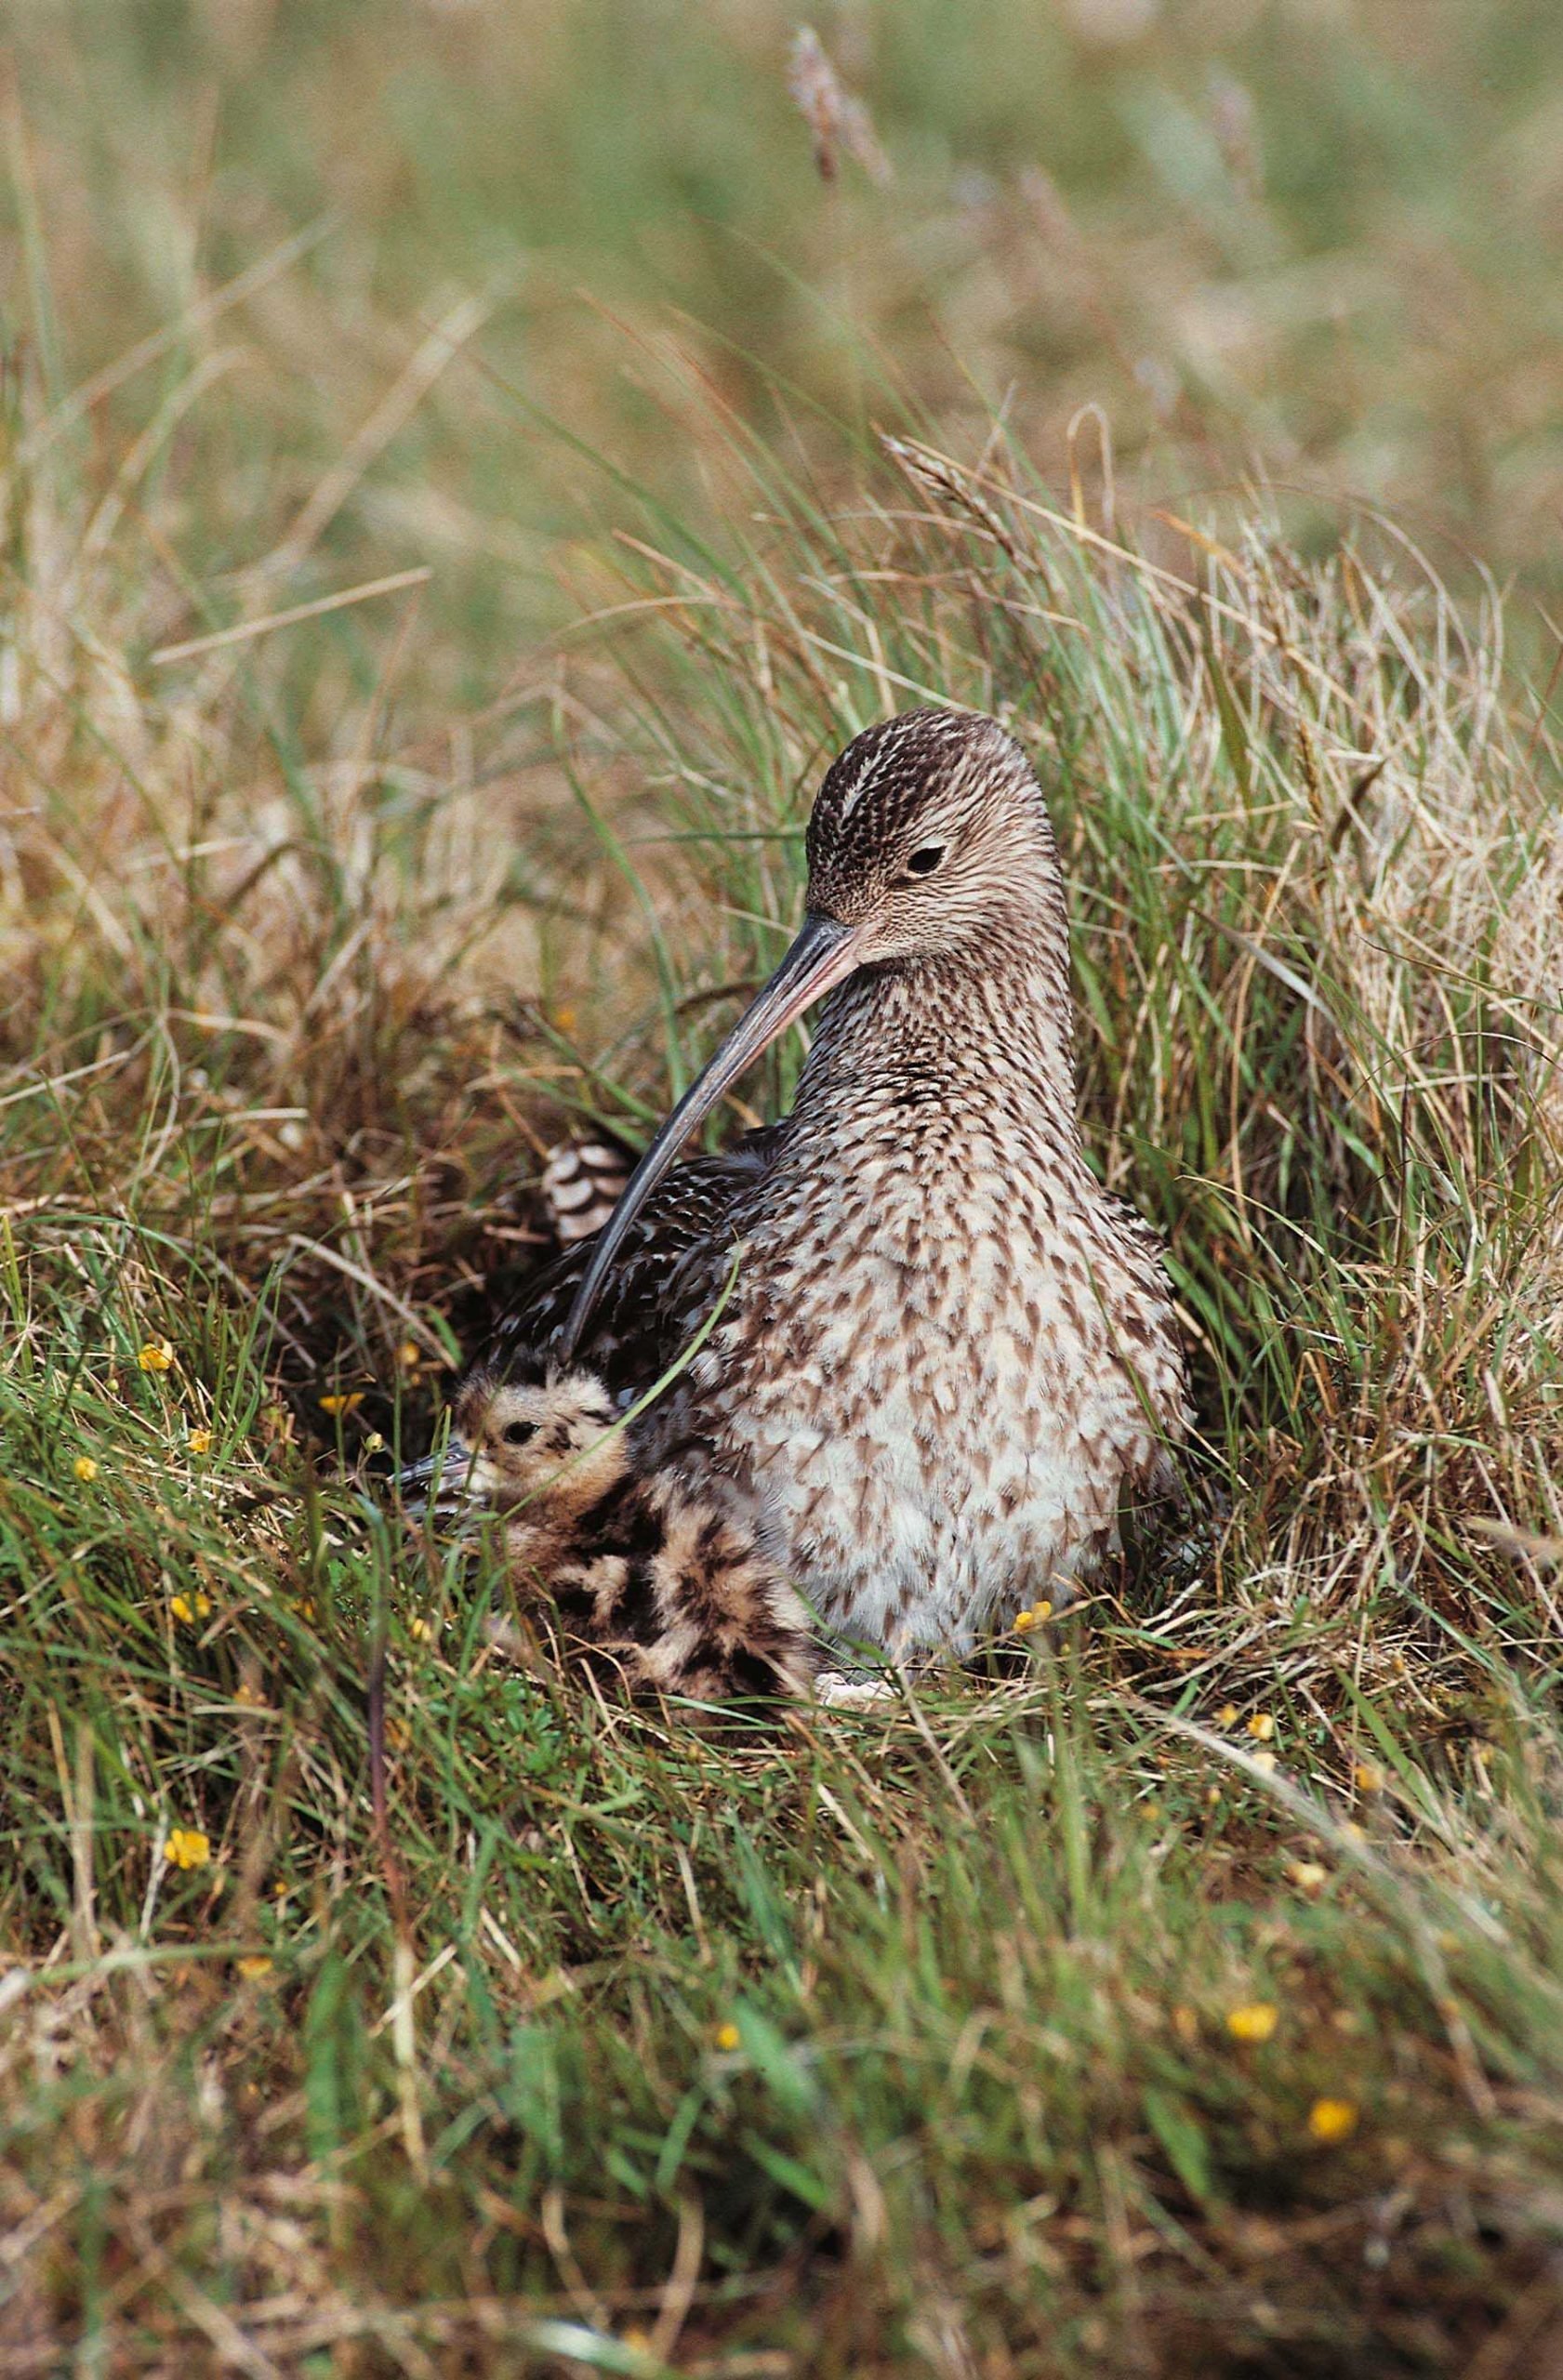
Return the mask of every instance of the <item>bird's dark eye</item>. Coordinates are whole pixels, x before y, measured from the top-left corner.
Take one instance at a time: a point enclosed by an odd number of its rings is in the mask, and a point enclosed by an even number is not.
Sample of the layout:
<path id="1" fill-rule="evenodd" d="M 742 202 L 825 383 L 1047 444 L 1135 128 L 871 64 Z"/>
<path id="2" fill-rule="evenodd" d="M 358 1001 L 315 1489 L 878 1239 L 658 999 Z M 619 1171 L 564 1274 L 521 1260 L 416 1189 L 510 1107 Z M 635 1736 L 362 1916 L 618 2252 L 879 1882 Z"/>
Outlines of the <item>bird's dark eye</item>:
<path id="1" fill-rule="evenodd" d="M 536 1424 L 531 1421 L 516 1420 L 506 1425 L 500 1433 L 504 1444 L 517 1448 L 526 1443 L 536 1435 Z"/>
<path id="2" fill-rule="evenodd" d="M 910 877 L 924 878 L 933 874 L 942 863 L 946 855 L 946 847 L 942 845 L 929 845 L 914 851 L 906 861 L 906 873 Z"/>

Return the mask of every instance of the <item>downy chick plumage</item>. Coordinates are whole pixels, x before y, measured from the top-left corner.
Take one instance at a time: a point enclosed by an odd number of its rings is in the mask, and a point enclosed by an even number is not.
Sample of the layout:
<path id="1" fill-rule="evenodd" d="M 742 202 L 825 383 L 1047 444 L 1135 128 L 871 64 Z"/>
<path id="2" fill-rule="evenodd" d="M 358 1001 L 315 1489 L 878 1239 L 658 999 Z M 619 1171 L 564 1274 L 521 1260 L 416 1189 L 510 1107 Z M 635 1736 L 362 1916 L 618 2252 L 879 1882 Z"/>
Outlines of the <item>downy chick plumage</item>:
<path id="1" fill-rule="evenodd" d="M 502 1381 L 482 1370 L 468 1377 L 458 1394 L 443 1485 L 492 1510 L 503 1522 L 509 1575 L 519 1602 L 553 1609 L 571 1654 L 622 1676 L 627 1686 L 714 1702 L 747 1696 L 808 1696 L 816 1666 L 807 1611 L 775 1563 L 764 1556 L 739 1507 L 707 1497 L 669 1472 L 644 1468 L 633 1427 L 626 1427 L 604 1383 L 589 1370 L 575 1369 Z"/>

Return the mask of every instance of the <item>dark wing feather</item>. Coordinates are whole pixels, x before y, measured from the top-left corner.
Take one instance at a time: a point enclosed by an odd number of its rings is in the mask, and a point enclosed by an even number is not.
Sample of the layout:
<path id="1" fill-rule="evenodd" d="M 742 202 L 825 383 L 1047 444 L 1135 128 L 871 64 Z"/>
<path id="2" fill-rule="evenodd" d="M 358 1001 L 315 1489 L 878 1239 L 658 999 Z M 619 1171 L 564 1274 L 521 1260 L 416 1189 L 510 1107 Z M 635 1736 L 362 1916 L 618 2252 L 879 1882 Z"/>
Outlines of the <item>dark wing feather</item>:
<path id="1" fill-rule="evenodd" d="M 596 1304 L 576 1360 L 601 1374 L 613 1393 L 647 1387 L 681 1351 L 688 1282 L 678 1280 L 688 1260 L 706 1249 L 716 1265 L 726 1257 L 735 1218 L 780 1150 L 786 1127 L 769 1126 L 748 1133 L 726 1153 L 688 1158 L 671 1170 L 637 1219 Z M 532 1366 L 555 1349 L 595 1247 L 595 1235 L 571 1246 L 532 1276 L 518 1304 L 496 1325 L 487 1360 L 501 1375 Z"/>

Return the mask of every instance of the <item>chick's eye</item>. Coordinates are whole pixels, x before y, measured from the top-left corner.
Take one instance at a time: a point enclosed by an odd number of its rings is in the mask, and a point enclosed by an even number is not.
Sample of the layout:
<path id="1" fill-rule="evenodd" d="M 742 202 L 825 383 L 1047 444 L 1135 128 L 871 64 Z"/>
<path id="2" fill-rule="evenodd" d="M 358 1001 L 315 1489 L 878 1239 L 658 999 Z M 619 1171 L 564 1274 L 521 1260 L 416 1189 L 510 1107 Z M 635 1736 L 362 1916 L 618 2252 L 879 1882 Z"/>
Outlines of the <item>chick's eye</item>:
<path id="1" fill-rule="evenodd" d="M 929 845 L 914 851 L 906 861 L 906 875 L 914 878 L 925 878 L 933 874 L 941 865 L 946 855 L 946 845 Z"/>
<path id="2" fill-rule="evenodd" d="M 504 1444 L 518 1448 L 535 1437 L 536 1425 L 533 1422 L 518 1420 L 510 1422 L 504 1427 L 500 1434 Z"/>

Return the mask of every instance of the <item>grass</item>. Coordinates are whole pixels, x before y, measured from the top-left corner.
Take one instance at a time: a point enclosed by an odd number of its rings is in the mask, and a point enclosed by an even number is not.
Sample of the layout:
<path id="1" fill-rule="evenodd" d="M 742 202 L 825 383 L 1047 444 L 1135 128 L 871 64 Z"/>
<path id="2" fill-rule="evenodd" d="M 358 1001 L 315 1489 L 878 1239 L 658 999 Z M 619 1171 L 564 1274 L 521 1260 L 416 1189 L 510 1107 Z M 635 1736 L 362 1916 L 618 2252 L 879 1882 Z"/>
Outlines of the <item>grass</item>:
<path id="1" fill-rule="evenodd" d="M 893 403 L 974 449 L 998 405 L 1053 485 L 1098 482 L 1104 434 L 1128 492 L 1238 484 L 1257 461 L 1297 495 L 1310 537 L 1329 543 L 1340 489 L 1383 503 L 1552 593 L 1563 455 L 1550 362 L 1560 332 L 1555 259 L 1563 26 L 1545 2 L 1275 0 L 1064 0 L 1043 11 L 1013 0 L 912 0 L 824 12 L 820 31 L 868 106 L 895 172 L 882 188 L 849 163 L 825 186 L 786 85 L 793 18 L 772 0 L 728 0 L 698 16 L 649 0 L 575 0 L 516 10 L 439 0 L 30 0 L 5 12 L 12 71 L 3 294 L 56 400 L 162 333 L 162 354 L 100 393 L 87 421 L 127 443 L 168 399 L 182 501 L 167 525 L 185 570 L 225 612 L 257 575 L 301 598 L 406 563 L 434 563 L 440 646 L 418 656 L 432 689 L 470 708 L 490 700 L 521 640 L 570 618 L 555 589 L 558 548 L 621 512 L 549 420 L 619 458 L 684 519 L 709 523 L 743 496 L 686 393 L 672 401 L 657 355 L 676 317 L 714 394 L 830 470 L 840 421 L 861 437 Z M 213 312 L 219 292 L 252 274 L 261 285 Z M 197 403 L 184 365 L 195 356 L 207 384 Z"/>
<path id="2" fill-rule="evenodd" d="M 826 204 L 863 242 L 852 320 L 897 341 L 917 398 L 833 432 L 804 397 L 837 403 L 839 357 L 722 280 L 752 383 L 662 337 L 633 398 L 606 385 L 593 331 L 550 365 L 579 440 L 530 432 L 497 315 L 398 430 L 352 443 L 422 334 L 436 231 L 454 255 L 513 201 L 510 177 L 603 275 L 644 271 L 624 226 L 670 191 L 677 125 L 575 186 L 499 145 L 514 59 L 489 11 L 116 11 L 68 71 L 55 34 L 91 12 L 45 8 L 24 28 L 17 189 L 35 204 L 26 347 L 7 384 L 0 927 L 9 984 L 0 1085 L 0 2373 L 1499 2375 L 1543 2369 L 1563 2337 L 1563 1152 L 1558 753 L 1528 602 L 1464 575 L 1453 593 L 1393 521 L 1340 509 L 1333 536 L 1253 474 L 1238 497 L 1058 501 L 1034 418 L 970 426 L 868 209 L 935 246 L 945 114 L 1018 139 L 1023 99 L 935 73 L 934 11 L 876 21 L 880 79 L 856 75 L 902 177 L 812 198 L 783 96 L 756 138 L 743 206 L 765 201 L 815 272 Z M 709 1733 L 495 1663 L 481 1633 L 490 1565 L 394 1525 L 384 1474 L 426 1441 L 484 1299 L 540 1247 L 536 1152 L 571 1117 L 642 1135 L 775 955 L 796 910 L 802 818 L 824 757 L 867 720 L 928 694 L 1000 712 L 1037 756 L 1070 881 L 1089 1144 L 1168 1236 L 1219 1517 L 1077 1616 L 889 1710 Z M 185 220 L 243 271 L 331 193 L 303 187 L 289 106 L 354 96 L 327 178 L 371 173 L 345 229 L 278 265 L 236 313 L 257 368 L 223 396 L 226 332 L 185 326 L 112 396 L 69 390 L 126 346 L 159 233 Z M 72 139 L 115 152 L 206 75 L 220 127 L 190 216 L 55 204 Z M 1539 115 L 1548 28 L 1511 9 L 1506 70 L 1462 113 L 1464 33 L 1375 85 L 1394 166 L 1411 89 L 1434 93 L 1463 173 Z M 1172 31 L 1043 47 L 1087 123 L 1176 122 Z M 536 82 L 574 140 L 612 144 L 562 16 L 539 37 Z M 432 591 L 412 588 L 179 659 L 155 656 L 437 556 Z M 1384 218 L 1352 175 L 1283 177 L 1290 237 Z M 1301 53 L 1255 20 L 1228 36 L 1277 109 Z M 1391 12 L 1338 31 L 1338 90 L 1394 47 Z M 366 1685 L 387 1641 L 387 1805 L 370 1796 Z M 772 51 L 724 19 L 722 92 L 762 90 Z M 521 513 L 555 578 L 497 589 Z M 1142 204 L 1131 142 L 1101 172 L 1099 205 Z M 565 534 L 560 491 L 602 489 L 602 535 Z M 436 139 L 442 75 L 470 103 L 462 140 Z M 746 1094 L 784 1103 L 795 1049 Z M 945 293 L 974 306 L 985 273 L 967 258 Z M 1305 348 L 1286 347 L 1288 402 L 1305 403 Z"/>

